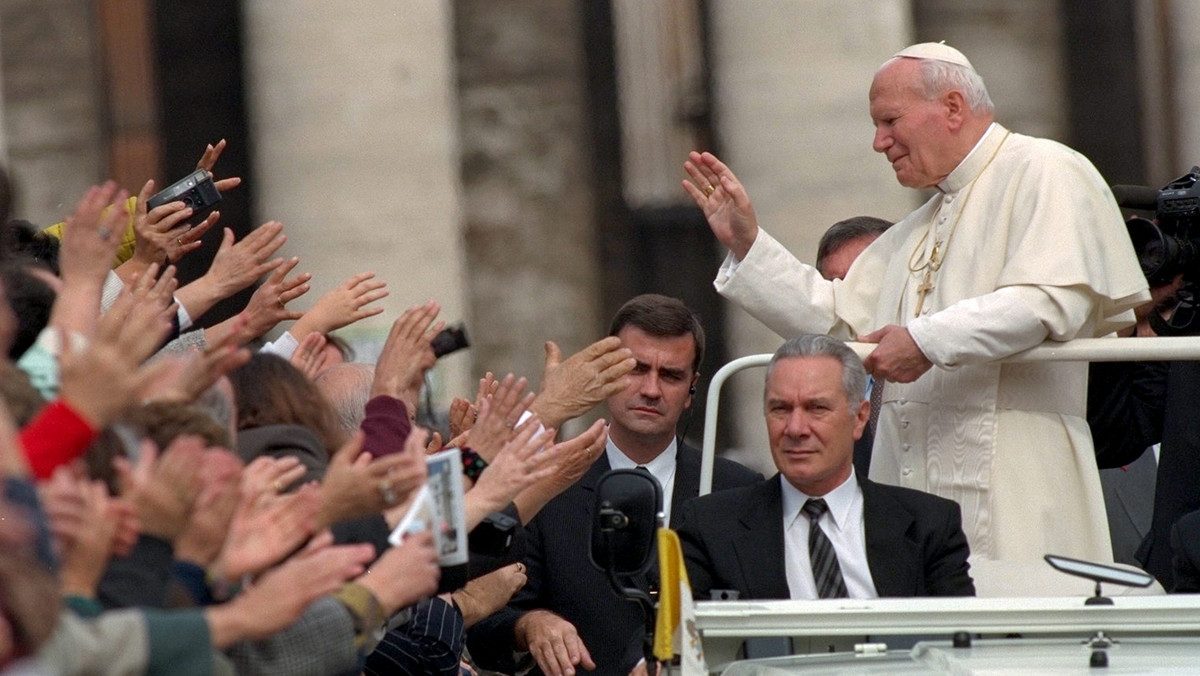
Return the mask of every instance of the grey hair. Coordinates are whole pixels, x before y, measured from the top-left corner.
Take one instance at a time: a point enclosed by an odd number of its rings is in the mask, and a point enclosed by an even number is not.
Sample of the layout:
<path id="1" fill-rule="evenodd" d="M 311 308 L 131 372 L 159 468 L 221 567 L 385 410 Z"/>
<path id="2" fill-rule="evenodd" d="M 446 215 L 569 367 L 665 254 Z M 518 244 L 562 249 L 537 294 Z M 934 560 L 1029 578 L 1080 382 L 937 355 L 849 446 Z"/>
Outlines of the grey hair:
<path id="1" fill-rule="evenodd" d="M 318 375 L 314 383 L 333 407 L 344 430 L 351 434 L 358 430 L 365 416 L 365 407 L 369 400 L 375 369 L 371 364 L 347 362 L 330 367 Z"/>
<path id="2" fill-rule="evenodd" d="M 790 358 L 825 356 L 831 357 L 839 361 L 842 367 L 842 386 L 848 401 L 853 405 L 864 401 L 866 386 L 866 373 L 861 360 L 856 353 L 843 342 L 827 335 L 817 334 L 804 334 L 787 340 L 774 354 L 767 367 L 765 383 L 769 383 L 771 375 L 777 362 Z"/>
<path id="3" fill-rule="evenodd" d="M 962 93 L 967 104 L 971 111 L 977 114 L 987 114 L 994 113 L 994 105 L 980 75 L 973 68 L 934 59 L 915 59 L 920 62 L 922 91 L 920 93 L 925 100 L 934 100 L 947 91 L 956 90 Z M 882 64 L 886 66 L 897 59 L 911 57 L 895 57 Z"/>

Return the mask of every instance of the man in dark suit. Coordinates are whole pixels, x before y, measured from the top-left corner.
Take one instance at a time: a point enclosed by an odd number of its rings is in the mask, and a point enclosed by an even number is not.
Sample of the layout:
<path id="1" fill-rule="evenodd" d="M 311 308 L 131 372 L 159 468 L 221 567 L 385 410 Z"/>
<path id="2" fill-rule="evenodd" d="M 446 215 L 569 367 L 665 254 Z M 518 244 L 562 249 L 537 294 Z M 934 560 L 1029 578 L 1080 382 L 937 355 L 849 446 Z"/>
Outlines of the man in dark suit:
<path id="1" fill-rule="evenodd" d="M 471 632 L 468 643 L 477 663 L 487 668 L 512 669 L 504 660 L 515 652 L 528 650 L 543 673 L 552 676 L 571 673 L 577 668 L 618 676 L 626 676 L 639 660 L 645 623 L 640 608 L 615 594 L 604 574 L 591 567 L 588 557 L 591 517 L 597 481 L 611 468 L 645 467 L 664 488 L 664 511 L 669 522 L 674 522 L 683 504 L 698 495 L 701 453 L 677 440 L 677 423 L 692 402 L 704 345 L 704 334 L 697 316 L 679 300 L 657 295 L 642 295 L 626 303 L 613 318 L 609 335 L 617 335 L 637 360 L 627 389 L 607 399 L 610 416 L 608 447 L 578 482 L 547 504 L 527 526 L 526 559 L 528 581 L 505 610 L 480 623 Z M 714 490 L 749 485 L 762 477 L 733 462 L 717 458 L 714 468 Z"/>
<path id="2" fill-rule="evenodd" d="M 930 494 L 874 483 L 854 473 L 853 447 L 869 418 L 869 404 L 863 397 L 865 374 L 860 358 L 840 341 L 819 334 L 792 338 L 777 351 L 768 368 L 764 404 L 772 455 L 780 474 L 756 484 L 697 499 L 684 506 L 677 525 L 693 590 L 698 598 L 707 598 L 711 589 L 737 589 L 741 598 L 801 598 L 974 595 L 974 585 L 968 573 L 968 548 L 957 503 Z"/>
<path id="3" fill-rule="evenodd" d="M 835 223 L 828 228 L 819 240 L 815 264 L 816 268 L 823 278 L 828 280 L 843 279 L 851 266 L 861 252 L 894 224 L 890 221 L 870 216 L 855 216 Z M 872 406 L 871 421 L 855 444 L 854 453 L 854 466 L 857 473 L 863 476 L 868 474 L 874 437 L 874 425 L 877 420 L 883 387 L 882 383 L 877 384 L 869 378 Z"/>

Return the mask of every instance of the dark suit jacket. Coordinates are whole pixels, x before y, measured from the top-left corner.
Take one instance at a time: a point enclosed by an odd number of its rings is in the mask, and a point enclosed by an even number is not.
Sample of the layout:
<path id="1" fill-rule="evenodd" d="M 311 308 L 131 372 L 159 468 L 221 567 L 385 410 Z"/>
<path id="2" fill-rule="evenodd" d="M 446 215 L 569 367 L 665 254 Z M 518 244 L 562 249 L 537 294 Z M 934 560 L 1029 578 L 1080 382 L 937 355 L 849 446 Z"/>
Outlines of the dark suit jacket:
<path id="1" fill-rule="evenodd" d="M 1182 516 L 1174 525 L 1171 532 L 1171 542 L 1174 552 L 1173 565 L 1175 585 L 1171 591 L 1175 593 L 1200 593 L 1200 510 Z"/>
<path id="2" fill-rule="evenodd" d="M 1096 445 L 1098 462 L 1102 467 L 1128 463 L 1150 445 L 1162 441 L 1154 494 L 1154 506 L 1150 530 L 1135 557 L 1167 590 L 1176 587 L 1171 564 L 1175 553 L 1171 545 L 1171 529 L 1182 516 L 1200 508 L 1200 419 L 1195 415 L 1196 402 L 1200 400 L 1200 361 L 1140 362 L 1092 364 L 1089 371 L 1088 419 Z"/>
<path id="3" fill-rule="evenodd" d="M 788 599 L 789 589 L 786 577 L 780 477 L 776 476 L 753 485 L 697 499 L 683 507 L 677 528 L 683 547 L 692 588 L 697 599 L 708 600 L 710 589 L 736 589 L 742 599 Z M 939 596 L 971 596 L 975 591 L 968 570 L 969 549 L 957 503 L 919 491 L 879 484 L 860 478 L 864 501 L 864 520 L 868 565 L 877 591 L 881 597 Z"/>
<path id="4" fill-rule="evenodd" d="M 580 481 L 549 502 L 528 525 L 526 547 L 527 585 L 515 595 L 507 608 L 476 625 L 468 633 L 468 647 L 480 666 L 512 673 L 511 657 L 515 649 L 514 625 L 526 611 L 539 608 L 554 611 L 574 624 L 598 668 L 594 673 L 626 676 L 639 658 L 644 621 L 640 608 L 618 596 L 608 583 L 606 576 L 594 568 L 589 561 L 590 524 L 597 482 L 610 468 L 606 454 L 602 454 Z M 701 452 L 681 443 L 678 453 L 671 513 L 671 523 L 676 524 L 682 505 L 698 495 Z M 734 462 L 717 458 L 714 465 L 713 491 L 748 485 L 762 479 L 760 475 Z"/>

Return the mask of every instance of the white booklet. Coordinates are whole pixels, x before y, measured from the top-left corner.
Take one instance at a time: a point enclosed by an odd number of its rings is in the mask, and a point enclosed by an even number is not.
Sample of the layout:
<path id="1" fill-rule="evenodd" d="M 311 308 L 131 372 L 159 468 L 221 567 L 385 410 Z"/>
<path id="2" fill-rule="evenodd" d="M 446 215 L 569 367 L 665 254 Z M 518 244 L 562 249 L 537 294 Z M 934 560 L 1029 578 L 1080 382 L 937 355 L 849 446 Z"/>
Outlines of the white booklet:
<path id="1" fill-rule="evenodd" d="M 435 547 L 439 555 L 439 565 L 444 567 L 466 564 L 468 559 L 467 536 L 464 507 L 461 451 L 457 448 L 450 448 L 426 457 L 428 478 L 414 498 L 408 510 L 389 537 L 389 542 L 394 546 L 399 545 L 408 534 L 429 530 L 433 533 Z"/>

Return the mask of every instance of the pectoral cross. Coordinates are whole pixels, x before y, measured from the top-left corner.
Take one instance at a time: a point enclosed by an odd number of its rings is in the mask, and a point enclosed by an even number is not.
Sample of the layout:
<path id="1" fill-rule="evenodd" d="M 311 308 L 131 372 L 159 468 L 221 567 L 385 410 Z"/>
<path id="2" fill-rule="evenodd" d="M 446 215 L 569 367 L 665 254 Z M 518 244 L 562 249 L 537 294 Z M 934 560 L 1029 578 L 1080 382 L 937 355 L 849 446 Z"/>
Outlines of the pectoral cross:
<path id="1" fill-rule="evenodd" d="M 926 297 L 934 288 L 932 281 L 932 276 L 933 270 L 927 266 L 922 280 L 916 289 L 918 296 L 918 301 L 914 317 L 920 317 Z"/>

